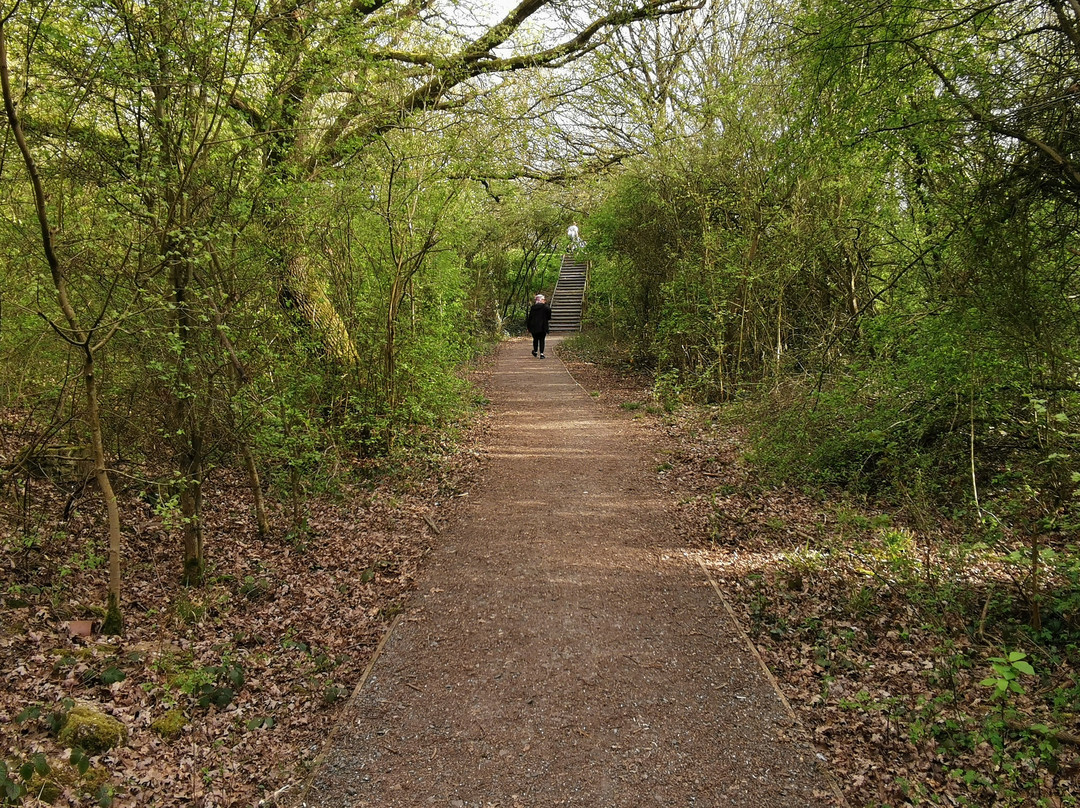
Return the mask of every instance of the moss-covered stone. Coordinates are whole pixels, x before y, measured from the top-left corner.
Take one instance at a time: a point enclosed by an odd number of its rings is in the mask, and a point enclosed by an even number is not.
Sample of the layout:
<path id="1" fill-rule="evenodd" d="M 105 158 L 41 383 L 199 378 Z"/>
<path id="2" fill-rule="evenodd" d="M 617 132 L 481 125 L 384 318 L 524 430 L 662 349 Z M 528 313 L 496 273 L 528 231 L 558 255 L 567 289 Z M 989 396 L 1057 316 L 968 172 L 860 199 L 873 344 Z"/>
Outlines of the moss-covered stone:
<path id="1" fill-rule="evenodd" d="M 101 766 L 92 766 L 83 774 L 65 761 L 49 759 L 49 772 L 44 775 L 35 773 L 27 788 L 28 793 L 42 802 L 52 804 L 58 800 L 67 789 L 91 798 L 97 794 L 101 786 L 109 782 L 110 778 L 109 772 Z"/>
<path id="2" fill-rule="evenodd" d="M 54 766 L 50 772 L 43 776 L 36 772 L 27 785 L 28 794 L 45 803 L 52 804 L 60 797 L 65 787 L 77 777 L 77 771 L 73 776 L 71 772 Z"/>
<path id="3" fill-rule="evenodd" d="M 80 777 L 80 786 L 83 791 L 91 795 L 97 795 L 101 787 L 109 783 L 111 779 L 110 772 L 102 766 L 92 766 Z"/>
<path id="4" fill-rule="evenodd" d="M 154 720 L 151 725 L 151 728 L 162 737 L 168 739 L 176 738 L 182 731 L 184 727 L 188 724 L 188 720 L 181 709 L 176 708 L 169 711 L 164 715 Z"/>
<path id="5" fill-rule="evenodd" d="M 68 747 L 78 747 L 90 754 L 97 754 L 125 743 L 127 738 L 127 728 L 119 721 L 87 705 L 76 705 L 68 714 L 64 725 L 59 734 L 60 743 Z"/>
<path id="6" fill-rule="evenodd" d="M 43 777 L 37 773 L 30 780 L 26 785 L 26 793 L 42 802 L 51 805 L 64 793 L 64 784 L 51 772 Z"/>

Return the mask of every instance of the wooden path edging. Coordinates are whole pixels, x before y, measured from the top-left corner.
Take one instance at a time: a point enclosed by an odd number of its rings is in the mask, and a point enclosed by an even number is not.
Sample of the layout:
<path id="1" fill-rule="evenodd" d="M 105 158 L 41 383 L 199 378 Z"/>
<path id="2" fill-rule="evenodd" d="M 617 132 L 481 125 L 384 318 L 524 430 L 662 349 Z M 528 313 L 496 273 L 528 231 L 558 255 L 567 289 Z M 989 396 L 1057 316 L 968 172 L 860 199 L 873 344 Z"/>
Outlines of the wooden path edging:
<path id="1" fill-rule="evenodd" d="M 795 712 L 780 687 L 774 675 L 768 667 L 757 648 L 743 628 L 729 602 L 723 593 L 714 577 L 700 556 L 696 556 L 696 561 L 723 605 L 733 625 L 743 640 L 750 652 L 757 661 L 761 670 L 772 686 L 779 700 L 794 723 L 804 734 L 808 734 L 806 727 Z M 830 785 L 838 806 L 847 806 L 846 800 L 835 778 L 830 771 L 820 764 L 818 767 Z M 689 554 L 684 551 L 684 555 L 689 559 Z"/>

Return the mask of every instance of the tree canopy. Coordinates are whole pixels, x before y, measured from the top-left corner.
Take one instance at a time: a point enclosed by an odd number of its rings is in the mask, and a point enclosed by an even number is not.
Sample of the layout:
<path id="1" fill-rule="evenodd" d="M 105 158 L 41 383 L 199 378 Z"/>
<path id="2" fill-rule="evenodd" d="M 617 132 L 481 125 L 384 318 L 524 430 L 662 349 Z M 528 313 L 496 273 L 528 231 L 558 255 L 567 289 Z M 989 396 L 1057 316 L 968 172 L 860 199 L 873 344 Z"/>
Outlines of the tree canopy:
<path id="1" fill-rule="evenodd" d="M 311 498 L 439 447 L 476 398 L 460 369 L 494 340 L 518 333 L 533 293 L 552 290 L 571 221 L 582 226 L 590 265 L 585 334 L 578 342 L 646 376 L 663 408 L 703 407 L 748 424 L 751 463 L 763 482 L 820 489 L 899 510 L 921 525 L 948 525 L 964 538 L 934 546 L 942 559 L 971 553 L 1013 583 L 1015 620 L 1051 659 L 1077 662 L 1077 513 L 1080 482 L 1080 5 L 1062 0 L 937 1 L 926 3 L 746 0 L 524 0 L 494 4 L 448 0 L 10 0 L 0 11 L 0 72 L 5 112 L 0 163 L 0 470 L 7 552 L 18 554 L 38 525 L 89 513 L 107 559 L 106 632 L 124 631 L 126 544 L 144 517 L 160 528 L 177 585 L 202 586 L 215 553 L 205 514 L 219 507 L 211 481 L 236 474 L 262 536 L 306 536 Z M 980 634 L 999 596 L 990 583 L 976 622 Z"/>

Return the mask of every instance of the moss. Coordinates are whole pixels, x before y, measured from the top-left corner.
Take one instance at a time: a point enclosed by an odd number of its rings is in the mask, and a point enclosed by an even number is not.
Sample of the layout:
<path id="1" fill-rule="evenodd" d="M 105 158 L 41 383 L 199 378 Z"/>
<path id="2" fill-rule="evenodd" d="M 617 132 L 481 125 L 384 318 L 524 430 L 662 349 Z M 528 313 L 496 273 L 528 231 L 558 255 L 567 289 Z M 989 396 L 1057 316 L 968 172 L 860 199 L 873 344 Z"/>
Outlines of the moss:
<path id="1" fill-rule="evenodd" d="M 83 774 L 65 761 L 49 759 L 49 771 L 44 776 L 36 772 L 27 786 L 27 793 L 42 801 L 51 805 L 55 802 L 68 790 L 91 796 L 96 795 L 101 787 L 109 782 L 110 778 L 109 772 L 101 766 L 92 766 Z"/>
<path id="2" fill-rule="evenodd" d="M 188 720 L 181 709 L 176 708 L 171 710 L 164 715 L 154 720 L 151 725 L 152 730 L 164 738 L 168 739 L 172 739 L 177 737 L 188 723 Z"/>
<path id="3" fill-rule="evenodd" d="M 63 660 L 65 658 L 87 662 L 95 660 L 97 657 L 94 647 L 77 646 L 79 647 L 67 647 L 51 649 L 49 653 L 53 656 Z"/>
<path id="4" fill-rule="evenodd" d="M 101 628 L 101 634 L 108 636 L 117 636 L 123 634 L 123 620 L 119 605 L 119 601 L 115 593 L 109 593 L 106 614 L 104 621 Z"/>
<path id="5" fill-rule="evenodd" d="M 65 723 L 59 734 L 60 743 L 68 747 L 78 747 L 90 754 L 96 754 L 123 744 L 127 738 L 127 729 L 121 722 L 87 705 L 78 705 L 69 712 Z"/>
<path id="6" fill-rule="evenodd" d="M 74 780 L 74 776 L 53 764 L 52 770 L 44 776 L 35 773 L 27 785 L 27 793 L 44 803 L 53 804 L 60 796 L 69 782 Z"/>

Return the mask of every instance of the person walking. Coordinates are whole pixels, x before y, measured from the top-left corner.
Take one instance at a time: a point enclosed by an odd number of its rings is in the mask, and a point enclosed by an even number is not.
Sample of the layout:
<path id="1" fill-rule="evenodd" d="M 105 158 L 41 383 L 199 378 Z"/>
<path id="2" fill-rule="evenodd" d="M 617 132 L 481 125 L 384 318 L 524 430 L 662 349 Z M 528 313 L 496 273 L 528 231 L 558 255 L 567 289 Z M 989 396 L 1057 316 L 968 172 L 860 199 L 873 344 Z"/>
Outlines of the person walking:
<path id="1" fill-rule="evenodd" d="M 569 252 L 571 253 L 585 249 L 586 243 L 580 236 L 580 232 L 578 227 L 575 223 L 570 225 L 567 231 L 567 234 L 570 240 L 570 245 Z"/>
<path id="2" fill-rule="evenodd" d="M 536 294 L 533 304 L 530 308 L 526 321 L 527 329 L 533 337 L 533 344 L 532 355 L 545 359 L 545 340 L 548 333 L 551 316 L 551 307 L 546 303 L 544 294 Z"/>

